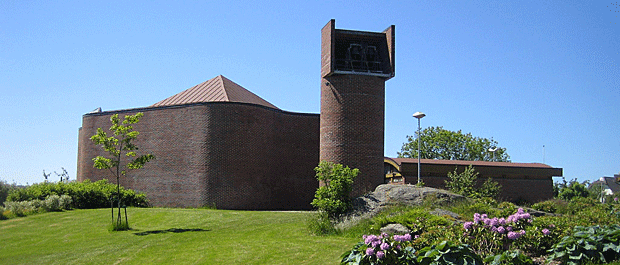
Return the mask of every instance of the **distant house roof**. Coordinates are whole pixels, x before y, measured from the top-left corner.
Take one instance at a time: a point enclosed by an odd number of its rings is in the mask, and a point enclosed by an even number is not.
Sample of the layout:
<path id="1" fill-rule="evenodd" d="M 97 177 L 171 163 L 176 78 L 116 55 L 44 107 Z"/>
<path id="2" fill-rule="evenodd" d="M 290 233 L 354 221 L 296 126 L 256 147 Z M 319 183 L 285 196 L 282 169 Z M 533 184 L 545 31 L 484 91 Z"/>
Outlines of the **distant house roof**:
<path id="1" fill-rule="evenodd" d="M 602 183 L 605 185 L 610 189 L 612 193 L 620 192 L 620 184 L 617 182 L 615 177 L 603 177 L 604 182 Z M 590 187 L 596 185 L 600 185 L 601 181 L 599 180 L 595 181 L 590 184 Z"/>
<path id="2" fill-rule="evenodd" d="M 219 76 L 206 81 L 177 94 L 156 103 L 151 106 L 153 107 L 177 105 L 205 102 L 238 102 L 255 104 L 277 109 L 277 107 L 237 84 L 223 76 L 219 74 Z"/>

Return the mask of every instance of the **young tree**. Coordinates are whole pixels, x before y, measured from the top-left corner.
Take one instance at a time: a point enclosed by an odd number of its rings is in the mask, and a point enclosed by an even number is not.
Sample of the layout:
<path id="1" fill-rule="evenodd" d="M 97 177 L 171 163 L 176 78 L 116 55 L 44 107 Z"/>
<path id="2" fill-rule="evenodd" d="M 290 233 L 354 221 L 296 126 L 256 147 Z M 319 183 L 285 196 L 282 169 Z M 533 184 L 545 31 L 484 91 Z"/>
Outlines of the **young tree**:
<path id="1" fill-rule="evenodd" d="M 454 172 L 448 172 L 448 180 L 445 181 L 446 186 L 450 191 L 469 197 L 477 198 L 482 197 L 488 197 L 495 198 L 500 193 L 501 189 L 501 185 L 489 178 L 478 188 L 476 188 L 477 181 L 479 173 L 475 171 L 474 167 L 470 164 L 462 173 L 458 173 L 456 168 Z"/>
<path id="2" fill-rule="evenodd" d="M 460 130 L 455 132 L 438 127 L 428 127 L 421 131 L 420 157 L 424 159 L 458 160 L 477 161 L 493 161 L 510 162 L 510 158 L 505 148 L 498 147 L 497 141 L 472 136 L 471 133 L 463 134 Z M 418 139 L 414 136 L 407 136 L 407 141 L 403 145 L 400 152 L 398 152 L 398 157 L 405 158 L 417 158 Z M 495 151 L 491 152 L 490 149 Z"/>
<path id="3" fill-rule="evenodd" d="M 109 153 L 110 158 L 99 156 L 93 158 L 95 168 L 102 169 L 108 169 L 112 175 L 116 177 L 117 183 L 117 194 L 118 213 L 116 223 L 116 228 L 126 227 L 127 229 L 128 224 L 122 225 L 121 212 L 121 204 L 120 181 L 121 176 L 125 176 L 129 170 L 142 168 L 146 163 L 155 158 L 152 154 L 146 154 L 138 156 L 136 152 L 138 148 L 132 141 L 137 138 L 139 132 L 133 130 L 132 124 L 138 123 L 143 114 L 141 112 L 134 115 L 126 115 L 122 122 L 116 113 L 109 118 L 113 125 L 109 129 L 114 135 L 109 137 L 106 132 L 100 128 L 97 129 L 97 133 L 90 138 L 96 145 L 101 145 L 104 150 Z"/>
<path id="4" fill-rule="evenodd" d="M 350 193 L 352 189 L 353 180 L 359 173 L 359 169 L 351 169 L 340 164 L 335 164 L 331 162 L 321 161 L 319 165 L 315 168 L 316 178 L 323 184 L 316 190 L 315 197 L 311 204 L 318 209 L 327 213 L 330 218 L 334 218 L 350 209 L 351 203 Z"/>

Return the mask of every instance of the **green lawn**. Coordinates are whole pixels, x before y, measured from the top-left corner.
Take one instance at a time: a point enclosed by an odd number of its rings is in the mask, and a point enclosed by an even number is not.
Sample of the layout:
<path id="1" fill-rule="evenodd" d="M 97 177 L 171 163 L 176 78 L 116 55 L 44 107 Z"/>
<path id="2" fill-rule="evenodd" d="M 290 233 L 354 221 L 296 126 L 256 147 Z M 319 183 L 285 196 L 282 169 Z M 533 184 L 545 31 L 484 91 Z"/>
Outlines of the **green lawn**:
<path id="1" fill-rule="evenodd" d="M 128 208 L 129 222 L 132 230 L 120 232 L 108 232 L 108 225 L 111 221 L 110 209 L 82 210 L 39 214 L 26 217 L 0 221 L 0 264 L 207 264 L 338 264 L 339 256 L 361 239 L 335 236 L 313 236 L 307 231 L 305 221 L 313 213 L 305 212 L 274 212 L 234 211 L 199 209 L 138 208 Z"/>

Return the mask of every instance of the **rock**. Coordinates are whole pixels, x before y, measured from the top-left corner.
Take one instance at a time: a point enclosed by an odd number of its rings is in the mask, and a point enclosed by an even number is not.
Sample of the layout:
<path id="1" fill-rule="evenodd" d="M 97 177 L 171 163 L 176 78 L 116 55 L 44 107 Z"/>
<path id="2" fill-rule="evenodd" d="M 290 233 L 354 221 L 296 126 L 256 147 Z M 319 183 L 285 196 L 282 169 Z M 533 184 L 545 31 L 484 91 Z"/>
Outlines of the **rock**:
<path id="1" fill-rule="evenodd" d="M 437 216 L 448 216 L 455 220 L 459 219 L 460 217 L 459 215 L 453 212 L 446 210 L 438 208 L 431 211 L 429 213 Z"/>
<path id="2" fill-rule="evenodd" d="M 412 185 L 402 185 L 384 184 L 378 186 L 374 191 L 352 200 L 352 210 L 346 215 L 342 217 L 337 227 L 343 228 L 353 226 L 362 219 L 371 218 L 384 208 L 390 206 L 397 205 L 418 206 L 423 204 L 425 200 L 432 199 L 434 204 L 444 204 L 468 199 L 464 196 L 444 190 L 427 187 L 419 187 Z M 447 214 L 451 216 L 459 216 L 455 214 Z"/>
<path id="3" fill-rule="evenodd" d="M 388 224 L 380 229 L 381 233 L 386 233 L 390 235 L 392 235 L 396 234 L 401 235 L 406 234 L 411 232 L 412 231 L 408 228 L 400 224 Z"/>

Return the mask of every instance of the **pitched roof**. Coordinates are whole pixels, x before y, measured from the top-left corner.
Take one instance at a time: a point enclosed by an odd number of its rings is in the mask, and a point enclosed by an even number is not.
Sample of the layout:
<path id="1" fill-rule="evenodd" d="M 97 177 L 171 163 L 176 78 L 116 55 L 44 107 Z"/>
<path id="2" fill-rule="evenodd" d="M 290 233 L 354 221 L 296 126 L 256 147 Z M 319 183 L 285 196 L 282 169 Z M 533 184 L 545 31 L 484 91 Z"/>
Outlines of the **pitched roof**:
<path id="1" fill-rule="evenodd" d="M 205 102 L 238 102 L 255 104 L 277 109 L 277 107 L 223 76 L 220 75 L 177 94 L 156 103 L 151 107 L 178 105 Z"/>

